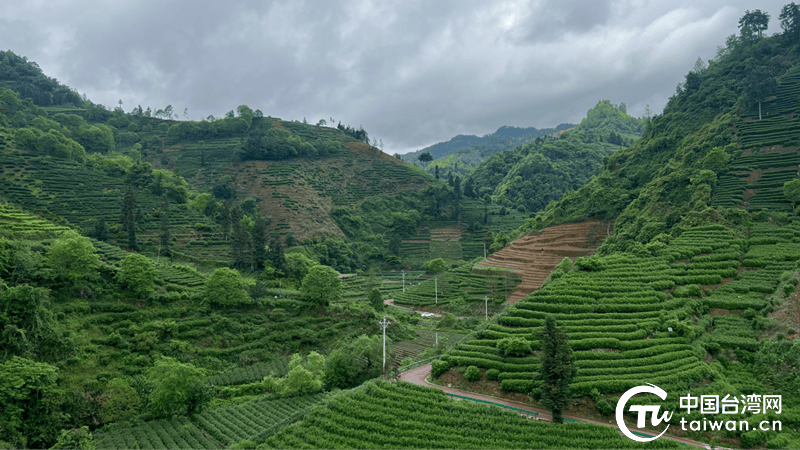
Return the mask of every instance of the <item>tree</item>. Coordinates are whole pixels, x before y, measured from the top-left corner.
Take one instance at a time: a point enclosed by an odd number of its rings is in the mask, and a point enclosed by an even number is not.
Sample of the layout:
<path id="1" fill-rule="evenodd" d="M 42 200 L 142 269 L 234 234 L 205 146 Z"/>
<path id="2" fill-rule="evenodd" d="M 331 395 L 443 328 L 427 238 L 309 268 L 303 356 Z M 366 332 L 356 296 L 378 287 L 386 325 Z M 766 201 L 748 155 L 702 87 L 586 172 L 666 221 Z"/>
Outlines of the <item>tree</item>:
<path id="1" fill-rule="evenodd" d="M 128 186 L 128 189 L 123 198 L 121 215 L 120 222 L 121 220 L 123 230 L 127 232 L 128 236 L 128 248 L 135 251 L 138 250 L 138 244 L 136 238 L 136 212 L 137 206 L 134 194 L 131 186 Z"/>
<path id="2" fill-rule="evenodd" d="M 777 91 L 777 82 L 769 68 L 762 66 L 758 66 L 749 72 L 744 82 L 744 86 L 749 98 L 753 101 L 758 102 L 759 106 L 759 120 L 761 120 L 761 103 L 771 96 L 775 95 Z"/>
<path id="3" fill-rule="evenodd" d="M 568 406 L 571 399 L 569 386 L 577 370 L 574 364 L 574 355 L 568 343 L 567 335 L 552 316 L 547 316 L 543 328 L 537 337 L 541 343 L 541 353 L 540 358 L 541 366 L 536 378 L 540 385 L 540 396 L 542 405 L 550 409 L 553 416 L 553 423 L 563 423 L 562 411 Z"/>
<path id="4" fill-rule="evenodd" d="M 79 428 L 67 430 L 62 430 L 57 441 L 51 448 L 56 449 L 96 449 L 96 444 L 93 435 L 88 426 L 83 426 Z"/>
<path id="5" fill-rule="evenodd" d="M 114 378 L 109 382 L 105 392 L 107 399 L 101 406 L 100 417 L 103 422 L 108 423 L 129 419 L 136 414 L 138 408 L 141 404 L 141 399 L 138 394 L 124 378 Z"/>
<path id="6" fill-rule="evenodd" d="M 90 236 L 100 241 L 105 241 L 108 237 L 108 231 L 105 219 L 101 217 L 96 220 L 94 228 Z"/>
<path id="7" fill-rule="evenodd" d="M 788 4 L 783 7 L 779 16 L 781 27 L 784 31 L 784 37 L 788 40 L 796 45 L 800 40 L 800 5 L 793 3 Z"/>
<path id="8" fill-rule="evenodd" d="M 433 273 L 436 274 L 446 271 L 447 267 L 446 263 L 443 258 L 436 258 L 428 262 L 428 270 Z"/>
<path id="9" fill-rule="evenodd" d="M 308 357 L 308 362 L 305 368 L 302 364 L 302 357 L 298 354 L 292 355 L 289 365 L 290 370 L 287 374 L 281 381 L 282 389 L 282 393 L 288 395 L 305 395 L 317 392 L 322 389 L 322 377 L 324 372 L 325 362 L 325 357 L 316 352 L 312 352 Z"/>
<path id="10" fill-rule="evenodd" d="M 786 199 L 795 207 L 800 203 L 800 179 L 795 179 L 785 183 L 783 187 L 783 193 Z"/>
<path id="11" fill-rule="evenodd" d="M 751 11 L 747 10 L 744 15 L 740 18 L 739 23 L 740 32 L 743 40 L 750 42 L 754 41 L 756 37 L 761 38 L 764 31 L 768 28 L 769 18 L 769 14 L 765 13 L 758 9 Z"/>
<path id="12" fill-rule="evenodd" d="M 234 306 L 236 305 L 250 303 L 251 299 L 243 287 L 243 281 L 238 271 L 224 267 L 215 269 L 205 283 L 204 300 L 215 306 Z"/>
<path id="13" fill-rule="evenodd" d="M 256 269 L 263 268 L 268 258 L 267 247 L 267 235 L 268 219 L 260 214 L 258 214 L 252 228 L 251 239 L 251 270 L 255 271 Z"/>
<path id="14" fill-rule="evenodd" d="M 311 268 L 308 273 L 303 279 L 300 291 L 307 299 L 323 306 L 327 306 L 331 300 L 338 298 L 341 294 L 342 288 L 342 284 L 338 272 L 329 266 L 318 265 Z"/>
<path id="15" fill-rule="evenodd" d="M 154 287 L 156 274 L 156 270 L 150 259 L 145 256 L 138 254 L 130 254 L 122 261 L 120 270 L 115 277 L 122 285 L 127 287 L 136 297 L 146 297 L 154 292 Z"/>
<path id="16" fill-rule="evenodd" d="M 432 155 L 428 152 L 424 152 L 418 156 L 418 161 L 422 162 L 423 163 L 429 163 L 434 160 L 433 159 Z"/>
<path id="17" fill-rule="evenodd" d="M 243 214 L 239 206 L 234 206 L 230 212 L 230 218 L 232 229 L 232 242 L 231 246 L 234 263 L 234 267 L 242 269 L 249 265 L 250 255 L 251 239 L 249 231 L 243 222 Z"/>
<path id="18" fill-rule="evenodd" d="M 172 252 L 170 248 L 171 240 L 169 226 L 169 204 L 165 198 L 161 203 L 160 237 L 160 255 L 171 256 Z"/>
<path id="19" fill-rule="evenodd" d="M 327 390 L 337 388 L 344 389 L 359 385 L 366 380 L 380 375 L 382 364 L 383 341 L 379 335 L 371 337 L 362 334 L 360 337 L 344 346 L 337 349 L 326 358 L 324 374 L 322 380 Z M 387 340 L 387 353 L 389 353 Z"/>
<path id="20" fill-rule="evenodd" d="M 59 350 L 60 335 L 55 328 L 56 324 L 48 307 L 50 302 L 50 292 L 47 288 L 34 287 L 27 284 L 21 284 L 0 291 L 0 359 L 7 359 L 14 355 L 26 357 L 36 356 L 40 358 L 44 356 L 55 356 Z"/>
<path id="21" fill-rule="evenodd" d="M 182 363 L 172 358 L 162 356 L 146 374 L 154 386 L 153 391 L 149 394 L 150 405 L 156 415 L 160 417 L 167 417 L 174 414 L 191 414 L 195 412 L 199 412 L 210 399 L 208 388 L 205 383 L 206 371 L 189 363 Z"/>
<path id="22" fill-rule="evenodd" d="M 384 304 L 382 296 L 378 288 L 373 288 L 370 292 L 368 298 L 369 303 L 375 310 L 379 312 L 384 310 Z"/>
<path id="23" fill-rule="evenodd" d="M 54 442 L 58 430 L 57 390 L 58 369 L 48 364 L 33 361 L 28 359 L 15 356 L 10 360 L 0 363 L 0 436 L 14 448 L 47 448 L 45 444 Z"/>
<path id="24" fill-rule="evenodd" d="M 71 230 L 64 233 L 50 245 L 46 258 L 47 264 L 53 271 L 56 278 L 68 282 L 77 287 L 92 279 L 97 275 L 96 271 L 100 266 L 100 261 L 97 255 L 96 250 L 89 239 Z"/>

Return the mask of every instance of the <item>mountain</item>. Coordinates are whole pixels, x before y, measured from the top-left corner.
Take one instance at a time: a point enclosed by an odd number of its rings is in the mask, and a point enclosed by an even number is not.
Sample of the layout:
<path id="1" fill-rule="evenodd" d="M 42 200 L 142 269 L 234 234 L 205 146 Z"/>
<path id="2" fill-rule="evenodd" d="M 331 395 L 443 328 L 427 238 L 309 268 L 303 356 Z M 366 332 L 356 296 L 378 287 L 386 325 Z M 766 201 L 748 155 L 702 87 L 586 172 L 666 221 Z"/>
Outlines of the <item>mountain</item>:
<path id="1" fill-rule="evenodd" d="M 792 202 L 782 194 L 783 184 L 795 178 L 799 158 L 800 124 L 796 85 L 800 69 L 794 62 L 797 49 L 781 35 L 750 41 L 742 37 L 732 39 L 708 65 L 689 72 L 661 113 L 650 120 L 641 139 L 605 159 L 601 173 L 585 186 L 564 196 L 528 222 L 527 229 L 535 229 L 550 224 L 593 218 L 616 219 L 615 235 L 608 241 L 604 251 L 638 248 L 686 220 L 707 221 L 716 213 L 732 218 L 746 211 L 766 210 L 792 212 Z M 763 85 L 773 86 L 769 96 L 758 102 Z"/>
<path id="2" fill-rule="evenodd" d="M 453 162 L 441 161 L 451 156 L 459 154 L 463 155 L 462 169 L 467 165 L 471 166 L 474 159 L 482 160 L 494 154 L 523 144 L 542 136 L 553 135 L 561 131 L 571 128 L 572 124 L 562 124 L 555 128 L 538 129 L 534 127 L 522 128 L 510 126 L 503 126 L 494 132 L 480 137 L 473 135 L 458 135 L 446 142 L 441 142 L 411 153 L 400 156 L 405 162 L 416 163 L 420 154 L 427 152 L 431 154 L 435 161 L 427 166 L 429 171 L 433 171 L 432 167 L 437 164 L 442 168 L 447 167 L 457 170 Z M 458 173 L 467 173 L 469 170 L 463 170 Z"/>
<path id="3" fill-rule="evenodd" d="M 92 104 L 40 105 L 0 86 L 0 374 L 0 448 L 105 448 L 410 447 L 471 447 L 500 446 L 594 448 L 678 448 L 682 445 L 783 448 L 800 447 L 798 262 L 800 258 L 800 118 L 800 8 L 791 3 L 781 13 L 782 34 L 763 36 L 768 21 L 759 10 L 744 13 L 740 29 L 707 67 L 697 64 L 660 115 L 645 121 L 627 116 L 624 106 L 601 100 L 580 124 L 556 137 L 540 137 L 490 158 L 470 176 L 450 172 L 438 178 L 369 147 L 364 129 L 319 127 L 271 117 L 242 105 L 222 118 L 197 122 L 174 120 L 172 108 L 126 112 Z M 674 415 L 662 440 L 643 446 L 620 435 L 613 418 L 626 391 L 649 383 L 667 392 L 667 399 L 646 398 Z M 524 403 L 510 411 L 452 399 L 424 380 L 452 386 L 464 401 L 473 390 Z M 629 431 L 656 435 L 668 426 L 638 428 L 636 411 L 623 411 Z M 418 384 L 380 382 L 385 349 L 388 372 Z M 561 413 L 584 423 L 548 424 L 530 417 L 557 420 Z M 709 411 L 710 399 L 720 399 L 721 411 Z M 707 407 L 688 411 L 686 399 Z M 547 369 L 554 352 L 557 371 Z"/>
<path id="4" fill-rule="evenodd" d="M 599 172 L 604 158 L 635 141 L 643 130 L 645 121 L 628 116 L 623 105 L 614 105 L 606 99 L 587 112 L 587 117 L 578 125 L 555 136 L 538 137 L 534 141 L 494 155 L 482 162 L 467 178 L 466 183 L 472 186 L 478 197 L 489 194 L 494 202 L 522 211 L 533 212 L 539 211 L 552 201 L 561 197 L 563 193 L 581 187 Z"/>
<path id="5" fill-rule="evenodd" d="M 30 99 L 36 106 L 66 106 L 78 108 L 83 107 L 83 101 L 78 93 L 54 79 L 46 76 L 35 62 L 30 61 L 25 57 L 21 57 L 10 51 L 0 51 L 0 87 L 14 90 L 24 99 Z"/>

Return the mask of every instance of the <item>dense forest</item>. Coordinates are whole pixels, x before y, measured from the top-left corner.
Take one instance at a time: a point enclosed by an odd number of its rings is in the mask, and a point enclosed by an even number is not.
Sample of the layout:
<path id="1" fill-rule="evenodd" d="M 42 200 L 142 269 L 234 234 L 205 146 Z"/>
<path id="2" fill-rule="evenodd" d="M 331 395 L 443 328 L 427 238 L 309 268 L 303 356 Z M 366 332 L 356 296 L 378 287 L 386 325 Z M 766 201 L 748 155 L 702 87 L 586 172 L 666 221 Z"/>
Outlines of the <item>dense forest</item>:
<path id="1" fill-rule="evenodd" d="M 0 63 L 0 448 L 673 448 L 695 446 L 797 448 L 800 443 L 799 365 L 800 157 L 800 7 L 791 3 L 780 12 L 781 33 L 765 36 L 769 15 L 749 10 L 713 60 L 697 62 L 658 116 L 630 117 L 624 104 L 601 100 L 580 124 L 547 130 L 500 128 L 502 145 L 462 136 L 436 147 L 451 152 L 423 167 L 397 158 L 383 153 L 362 127 L 274 118 L 246 105 L 200 121 L 180 120 L 172 106 L 108 110 L 46 76 L 36 64 L 7 50 Z M 625 391 L 651 382 L 669 393 L 660 406 L 675 413 L 665 438 L 649 443 L 634 442 L 609 425 Z M 686 411 L 682 396 L 726 398 L 723 411 Z M 730 420 L 748 427 L 711 431 L 679 424 Z M 623 411 L 629 428 L 655 437 L 664 426 L 638 426 L 635 412 Z M 781 396 L 780 408 L 753 403 L 755 397 Z M 420 384 L 428 375 L 434 386 L 454 388 L 458 395 Z M 659 402 L 653 394 L 636 401 Z M 764 421 L 781 427 L 756 428 Z"/>

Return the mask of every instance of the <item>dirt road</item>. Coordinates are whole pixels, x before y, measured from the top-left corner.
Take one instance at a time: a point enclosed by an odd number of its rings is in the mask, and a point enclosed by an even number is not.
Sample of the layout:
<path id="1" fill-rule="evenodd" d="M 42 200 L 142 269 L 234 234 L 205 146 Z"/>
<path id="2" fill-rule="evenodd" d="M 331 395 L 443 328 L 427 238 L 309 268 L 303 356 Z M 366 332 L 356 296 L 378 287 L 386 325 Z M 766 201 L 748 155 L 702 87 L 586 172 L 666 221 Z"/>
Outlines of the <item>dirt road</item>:
<path id="1" fill-rule="evenodd" d="M 401 373 L 397 379 L 418 385 L 436 388 L 448 393 L 465 397 L 488 401 L 533 412 L 537 412 L 540 420 L 552 421 L 552 416 L 549 410 L 541 408 L 528 404 L 475 393 L 452 388 L 448 388 L 430 383 L 426 380 L 430 374 L 431 370 L 431 364 L 427 364 Z M 567 419 L 607 426 L 617 428 L 616 423 L 610 423 L 588 417 L 565 414 L 562 416 Z M 691 446 L 703 448 L 707 446 L 705 443 L 686 438 L 665 434 L 662 437 L 674 440 L 681 443 Z M 645 431 L 640 433 L 656 436 L 656 433 Z M 629 426 L 635 428 L 632 424 Z"/>

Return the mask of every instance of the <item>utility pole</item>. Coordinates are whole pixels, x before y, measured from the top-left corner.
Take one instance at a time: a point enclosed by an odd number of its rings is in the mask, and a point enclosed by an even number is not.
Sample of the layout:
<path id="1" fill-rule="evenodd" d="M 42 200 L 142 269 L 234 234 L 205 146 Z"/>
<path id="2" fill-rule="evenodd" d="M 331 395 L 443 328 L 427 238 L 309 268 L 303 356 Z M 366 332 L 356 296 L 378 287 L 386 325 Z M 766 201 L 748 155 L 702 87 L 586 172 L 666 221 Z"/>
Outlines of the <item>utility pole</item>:
<path id="1" fill-rule="evenodd" d="M 400 272 L 402 272 L 402 277 L 403 293 L 405 293 L 405 289 L 404 276 L 404 270 Z"/>
<path id="2" fill-rule="evenodd" d="M 438 278 L 435 278 L 435 304 L 439 305 L 438 304 Z"/>
<path id="3" fill-rule="evenodd" d="M 485 320 L 489 321 L 488 320 L 488 296 L 485 296 Z"/>
<path id="4" fill-rule="evenodd" d="M 382 375 L 383 373 L 385 379 L 385 366 L 386 360 L 385 356 L 386 338 L 385 333 L 386 335 L 386 329 L 389 323 L 384 316 L 383 321 L 379 322 L 379 325 L 382 327 L 383 331 L 383 360 Z"/>
<path id="5" fill-rule="evenodd" d="M 485 260 L 487 256 L 486 253 L 486 244 L 484 241 L 483 246 L 484 254 L 484 258 Z"/>

